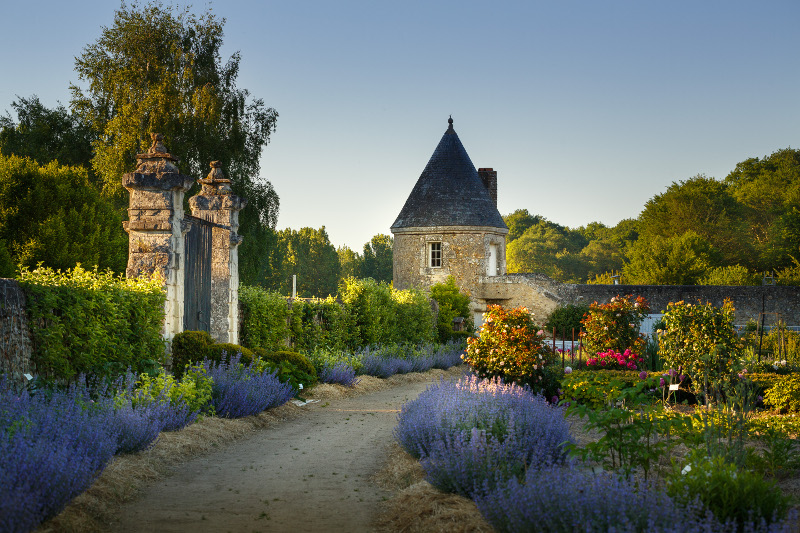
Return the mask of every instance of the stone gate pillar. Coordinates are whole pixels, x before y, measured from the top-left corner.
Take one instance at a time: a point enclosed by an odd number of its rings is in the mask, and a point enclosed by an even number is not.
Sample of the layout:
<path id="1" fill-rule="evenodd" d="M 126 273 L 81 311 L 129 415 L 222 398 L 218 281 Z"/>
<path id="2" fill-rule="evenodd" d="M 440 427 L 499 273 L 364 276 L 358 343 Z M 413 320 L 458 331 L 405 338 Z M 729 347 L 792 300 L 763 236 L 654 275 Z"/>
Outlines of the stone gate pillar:
<path id="1" fill-rule="evenodd" d="M 129 220 L 123 223 L 129 235 L 129 257 L 126 275 L 130 278 L 156 273 L 164 279 L 166 291 L 164 337 L 170 341 L 174 335 L 182 331 L 183 323 L 184 281 L 185 276 L 184 259 L 185 232 L 190 228 L 184 221 L 183 201 L 185 192 L 192 186 L 194 180 L 191 176 L 182 175 L 174 163 L 178 161 L 166 151 L 161 134 L 152 133 L 153 143 L 146 153 L 137 155 L 138 165 L 135 171 L 123 175 L 122 184 L 130 193 L 129 210 Z"/>
<path id="2" fill-rule="evenodd" d="M 228 342 L 238 344 L 238 246 L 244 238 L 238 234 L 238 212 L 246 206 L 247 200 L 232 193 L 230 186 L 231 180 L 225 177 L 219 161 L 215 161 L 210 164 L 211 170 L 207 177 L 198 181 L 202 186 L 200 193 L 190 198 L 189 202 L 193 216 L 218 224 L 212 230 L 211 287 L 210 333 L 217 342 Z"/>

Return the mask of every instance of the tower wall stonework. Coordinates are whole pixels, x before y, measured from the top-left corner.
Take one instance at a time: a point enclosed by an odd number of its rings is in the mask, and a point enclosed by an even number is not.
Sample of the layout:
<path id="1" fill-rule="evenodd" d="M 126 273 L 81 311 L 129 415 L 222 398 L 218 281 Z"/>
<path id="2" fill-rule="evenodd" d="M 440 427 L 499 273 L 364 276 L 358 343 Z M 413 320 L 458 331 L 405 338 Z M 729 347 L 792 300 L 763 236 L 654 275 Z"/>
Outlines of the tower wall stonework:
<path id="1" fill-rule="evenodd" d="M 453 276 L 457 285 L 472 296 L 477 292 L 482 278 L 487 275 L 491 245 L 495 245 L 497 252 L 497 274 L 505 273 L 505 230 L 498 228 L 458 226 L 450 227 L 407 228 L 394 231 L 393 260 L 393 284 L 397 289 L 417 288 L 426 289 L 435 284 L 446 281 L 448 276 Z M 429 263 L 428 250 L 430 242 L 442 242 L 442 267 L 431 267 Z"/>

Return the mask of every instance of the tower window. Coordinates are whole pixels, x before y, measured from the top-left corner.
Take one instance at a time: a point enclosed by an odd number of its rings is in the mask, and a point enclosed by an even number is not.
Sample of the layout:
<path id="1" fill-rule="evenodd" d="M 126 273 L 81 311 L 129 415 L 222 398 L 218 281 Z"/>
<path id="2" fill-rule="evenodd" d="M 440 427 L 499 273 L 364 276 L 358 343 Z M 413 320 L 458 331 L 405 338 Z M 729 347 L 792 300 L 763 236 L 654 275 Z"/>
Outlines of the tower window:
<path id="1" fill-rule="evenodd" d="M 429 245 L 429 266 L 433 268 L 442 268 L 442 242 L 430 242 Z"/>

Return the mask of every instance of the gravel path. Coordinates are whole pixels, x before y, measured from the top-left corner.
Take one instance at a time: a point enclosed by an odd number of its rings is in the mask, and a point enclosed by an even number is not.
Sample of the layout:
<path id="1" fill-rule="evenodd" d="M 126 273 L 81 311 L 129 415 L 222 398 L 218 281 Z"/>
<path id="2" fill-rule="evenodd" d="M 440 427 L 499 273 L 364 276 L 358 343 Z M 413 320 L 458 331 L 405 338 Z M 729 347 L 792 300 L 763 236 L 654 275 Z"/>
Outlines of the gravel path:
<path id="1" fill-rule="evenodd" d="M 370 531 L 380 502 L 390 495 L 368 481 L 387 461 L 387 449 L 400 407 L 426 389 L 430 382 L 415 382 L 347 399 L 336 399 L 305 405 L 306 414 L 227 446 L 222 450 L 184 463 L 175 474 L 150 486 L 140 498 L 122 507 L 119 521 L 111 526 L 114 532 L 254 532 L 258 531 L 349 532 Z"/>

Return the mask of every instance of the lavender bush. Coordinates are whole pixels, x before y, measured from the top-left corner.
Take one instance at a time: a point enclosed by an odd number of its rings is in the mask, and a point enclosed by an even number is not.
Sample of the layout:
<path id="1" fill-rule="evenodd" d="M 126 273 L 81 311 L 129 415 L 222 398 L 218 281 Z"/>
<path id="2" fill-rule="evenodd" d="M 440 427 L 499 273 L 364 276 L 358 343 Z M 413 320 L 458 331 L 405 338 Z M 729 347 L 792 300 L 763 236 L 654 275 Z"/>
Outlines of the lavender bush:
<path id="1" fill-rule="evenodd" d="M 641 532 L 668 532 L 687 533 L 694 532 L 719 533 L 737 531 L 744 533 L 790 533 L 797 516 L 796 510 L 783 521 L 771 524 L 761 521 L 745 523 L 740 530 L 734 521 L 721 522 L 709 511 L 696 502 L 683 506 L 678 505 L 664 493 L 650 486 L 637 487 L 635 481 L 627 480 L 608 473 L 594 474 L 579 463 L 571 463 L 565 466 L 553 466 L 538 470 L 529 470 L 523 481 L 513 477 L 477 492 L 473 498 L 486 520 L 499 532 L 535 531 L 544 533 Z"/>
<path id="2" fill-rule="evenodd" d="M 417 347 L 406 345 L 392 345 L 377 347 L 368 347 L 356 355 L 361 364 L 360 373 L 383 378 L 387 378 L 393 375 L 414 372 L 424 372 L 433 368 L 445 369 L 462 364 L 463 345 L 451 342 L 444 345 L 425 344 Z"/>
<path id="3" fill-rule="evenodd" d="M 431 386 L 416 399 L 403 405 L 394 433 L 397 440 L 411 455 L 420 458 L 429 481 L 442 490 L 469 495 L 479 486 L 512 476 L 520 476 L 528 469 L 536 469 L 548 464 L 563 462 L 566 454 L 564 444 L 571 440 L 562 409 L 551 405 L 542 397 L 531 394 L 529 390 L 512 384 L 507 386 L 498 380 L 482 380 L 474 376 L 468 376 L 455 383 L 443 381 Z"/>
<path id="4" fill-rule="evenodd" d="M 344 361 L 339 361 L 332 364 L 325 364 L 318 372 L 318 378 L 321 383 L 335 383 L 350 387 L 355 386 L 359 381 L 351 364 Z"/>
<path id="5" fill-rule="evenodd" d="M 42 391 L 32 396 L 28 391 L 17 392 L 4 378 L 0 376 L 0 530 L 12 532 L 32 530 L 41 522 L 57 514 L 69 501 L 88 487 L 115 453 L 118 445 L 119 430 L 113 423 L 113 404 L 108 396 L 92 399 L 82 381 L 66 390 L 49 393 Z"/>
<path id="6" fill-rule="evenodd" d="M 239 364 L 240 354 L 230 357 L 230 362 L 223 362 L 215 365 L 213 361 L 205 360 L 203 364 L 207 374 L 213 379 L 212 392 L 212 400 L 216 414 L 221 417 L 236 418 L 257 414 L 269 408 L 284 404 L 294 396 L 294 391 L 290 383 L 281 383 L 277 376 L 277 371 L 270 372 L 262 371 L 253 363 L 246 365 Z"/>

